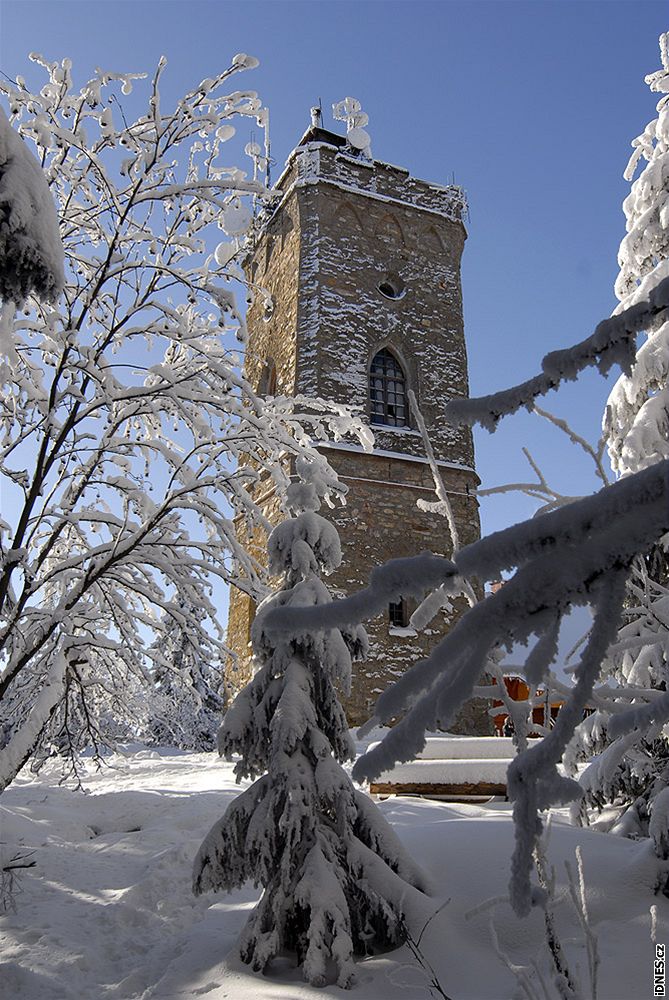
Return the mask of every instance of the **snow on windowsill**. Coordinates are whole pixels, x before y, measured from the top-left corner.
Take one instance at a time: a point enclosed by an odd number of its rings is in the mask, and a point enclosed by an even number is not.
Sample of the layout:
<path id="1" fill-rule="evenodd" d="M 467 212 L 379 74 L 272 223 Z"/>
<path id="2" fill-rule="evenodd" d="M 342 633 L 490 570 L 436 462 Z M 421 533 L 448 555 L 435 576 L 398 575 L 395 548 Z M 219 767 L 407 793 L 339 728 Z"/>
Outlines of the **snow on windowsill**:
<path id="1" fill-rule="evenodd" d="M 392 636 L 403 637 L 413 637 L 417 636 L 417 632 L 414 628 L 407 627 L 389 626 L 388 630 L 388 634 Z"/>
<path id="2" fill-rule="evenodd" d="M 369 426 L 383 432 L 388 431 L 392 433 L 401 433 L 419 437 L 421 436 L 420 432 L 418 429 L 405 426 L 398 426 L 387 424 L 373 423 Z"/>
<path id="3" fill-rule="evenodd" d="M 369 452 L 358 446 L 344 442 L 324 441 L 317 439 L 312 439 L 311 443 L 317 448 L 347 451 L 362 454 L 367 454 L 371 457 L 397 458 L 405 461 L 429 464 L 429 460 L 425 457 L 376 448 Z M 475 471 L 472 467 L 465 464 L 438 459 L 437 466 L 469 472 Z"/>

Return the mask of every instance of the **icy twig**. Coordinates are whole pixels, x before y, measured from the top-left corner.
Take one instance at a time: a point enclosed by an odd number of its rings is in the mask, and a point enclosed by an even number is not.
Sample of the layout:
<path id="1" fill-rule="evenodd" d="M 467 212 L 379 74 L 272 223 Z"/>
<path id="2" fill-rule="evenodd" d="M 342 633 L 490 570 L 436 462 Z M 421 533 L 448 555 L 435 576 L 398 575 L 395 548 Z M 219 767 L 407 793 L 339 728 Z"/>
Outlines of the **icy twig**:
<path id="1" fill-rule="evenodd" d="M 472 426 L 477 423 L 492 431 L 502 417 L 511 414 L 524 407 L 531 408 L 537 398 L 556 388 L 564 381 L 574 379 L 579 372 L 590 366 L 595 366 L 605 376 L 613 365 L 619 365 L 625 373 L 629 373 L 635 355 L 637 334 L 651 326 L 666 313 L 669 302 L 669 276 L 650 290 L 647 300 L 635 304 L 615 315 L 600 322 L 592 335 L 581 342 L 562 350 L 551 352 L 542 359 L 542 373 L 509 389 L 487 396 L 474 399 L 452 399 L 446 406 L 447 417 L 453 422 Z"/>
<path id="2" fill-rule="evenodd" d="M 435 491 L 438 499 L 438 512 L 447 519 L 452 545 L 452 558 L 456 555 L 460 547 L 459 533 L 451 505 L 434 453 L 431 442 L 423 416 L 418 406 L 414 391 L 409 388 L 408 395 L 409 403 L 417 426 L 420 432 L 434 481 Z M 431 509 L 436 509 L 437 505 L 431 505 Z"/>
<path id="3" fill-rule="evenodd" d="M 604 436 L 600 437 L 596 451 L 589 442 L 575 431 L 567 421 L 542 408 L 535 403 L 533 407 L 534 411 L 568 436 L 569 440 L 581 448 L 589 455 L 595 465 L 596 473 L 604 485 L 608 485 L 611 480 L 607 473 L 602 460 L 606 442 Z"/>
<path id="4" fill-rule="evenodd" d="M 36 867 L 36 860 L 30 860 L 35 851 L 23 852 L 19 851 L 7 860 L 2 862 L 0 869 L 0 910 L 5 912 L 10 911 L 16 912 L 16 897 L 23 891 L 21 887 L 21 875 L 27 870 Z"/>
<path id="5" fill-rule="evenodd" d="M 489 925 L 493 950 L 498 957 L 515 977 L 527 1000 L 542 1000 L 541 995 L 537 991 L 528 974 L 528 967 L 513 963 L 508 955 L 501 947 L 495 926 L 491 917 Z"/>
<path id="6" fill-rule="evenodd" d="M 598 939 L 592 928 L 589 918 L 581 847 L 579 844 L 575 850 L 577 869 L 577 877 L 575 877 L 570 862 L 565 859 L 565 865 L 569 883 L 569 891 L 585 940 L 588 963 L 591 995 L 591 1000 L 597 1000 L 598 982 L 598 970 L 600 962 L 598 950 Z"/>
<path id="7" fill-rule="evenodd" d="M 657 931 L 658 909 L 657 904 L 653 903 L 650 907 L 649 911 L 650 915 L 650 932 L 651 942 L 656 945 L 657 941 Z"/>
<path id="8" fill-rule="evenodd" d="M 451 900 L 447 899 L 426 921 L 417 938 L 413 936 L 404 917 L 402 923 L 403 931 L 406 936 L 406 943 L 417 962 L 420 969 L 427 979 L 427 989 L 434 995 L 441 997 L 445 1000 L 453 1000 L 446 993 L 441 985 L 437 973 L 421 947 L 421 942 L 425 931 L 431 922 L 444 908 Z"/>
<path id="9" fill-rule="evenodd" d="M 578 1000 L 580 992 L 570 972 L 564 952 L 556 929 L 553 906 L 555 894 L 555 869 L 548 866 L 543 844 L 538 841 L 534 853 L 534 861 L 540 885 L 545 894 L 545 900 L 543 906 L 546 941 L 556 972 L 556 984 L 563 1000 Z"/>
<path id="10" fill-rule="evenodd" d="M 432 474 L 438 502 L 427 501 L 420 499 L 416 502 L 420 509 L 440 514 L 447 520 L 452 546 L 452 559 L 460 549 L 460 540 L 454 513 L 434 453 L 428 431 L 413 390 L 409 390 L 408 395 L 411 408 L 421 436 Z M 451 599 L 456 593 L 455 588 L 442 586 L 424 598 L 413 613 L 410 620 L 410 626 L 419 630 L 424 628 L 440 610 L 445 609 L 449 612 L 452 608 Z M 462 579 L 460 592 L 464 594 L 471 608 L 477 603 L 478 599 L 474 590 L 469 581 Z"/>

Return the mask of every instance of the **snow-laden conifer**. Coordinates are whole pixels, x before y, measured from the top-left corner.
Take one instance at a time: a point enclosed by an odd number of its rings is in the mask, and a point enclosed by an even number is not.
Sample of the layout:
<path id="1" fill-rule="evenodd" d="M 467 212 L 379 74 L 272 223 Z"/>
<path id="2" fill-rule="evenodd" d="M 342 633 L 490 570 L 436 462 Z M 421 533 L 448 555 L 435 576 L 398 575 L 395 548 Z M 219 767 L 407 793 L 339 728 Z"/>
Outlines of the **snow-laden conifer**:
<path id="1" fill-rule="evenodd" d="M 24 142 L 11 126 L 4 111 L 0 107 L 0 297 L 13 315 L 15 304 L 21 304 L 30 293 L 45 301 L 53 301 L 62 290 L 64 283 L 64 253 L 59 232 L 58 219 L 53 199 L 45 176 L 39 164 Z M 4 327 L 9 323 L 6 314 Z"/>
<path id="2" fill-rule="evenodd" d="M 565 761 L 574 774 L 578 763 L 595 757 L 579 778 L 585 794 L 573 813 L 580 822 L 588 821 L 591 814 L 615 803 L 618 808 L 613 830 L 631 836 L 646 836 L 659 825 L 658 815 L 653 819 L 656 798 L 663 797 L 669 778 L 669 744 L 662 728 L 669 719 L 669 708 L 662 695 L 669 680 L 669 567 L 666 537 L 632 565 L 618 638 L 609 650 L 603 672 L 608 685 L 595 693 L 597 712 L 579 726 Z M 624 204 L 627 233 L 619 249 L 620 270 L 615 287 L 620 304 L 613 317 L 637 308 L 666 284 L 669 273 L 669 33 L 660 37 L 662 69 L 645 77 L 651 91 L 661 94 L 656 116 L 632 143 L 634 150 L 624 175 L 633 184 Z M 669 457 L 669 322 L 666 311 L 647 318 L 643 328 L 644 339 L 627 370 L 618 379 L 608 399 L 603 424 L 613 469 L 619 477 L 628 477 Z M 664 838 L 652 835 L 659 857 L 665 858 Z M 634 176 L 643 160 L 646 164 L 634 181 Z M 627 707 L 636 704 L 631 714 Z"/>
<path id="3" fill-rule="evenodd" d="M 652 91 L 662 95 L 657 105 L 657 116 L 632 143 L 634 150 L 625 172 L 625 179 L 632 181 L 640 162 L 646 161 L 623 204 L 627 233 L 621 244 L 618 257 L 620 270 L 614 289 L 620 302 L 616 314 L 648 298 L 660 282 L 669 275 L 669 33 L 660 36 L 662 69 L 647 76 L 646 81 Z M 608 399 L 604 422 L 613 469 L 620 475 L 632 473 L 669 455 L 669 321 L 663 316 L 645 328 L 646 339 L 637 352 L 630 370 L 618 379 Z"/>
<path id="4" fill-rule="evenodd" d="M 331 474 L 324 463 L 297 459 L 298 480 L 288 487 L 287 503 L 294 516 L 276 526 L 269 539 L 269 571 L 283 577 L 283 587 L 260 605 L 251 633 L 257 672 L 229 709 L 219 736 L 220 753 L 229 759 L 239 753 L 236 775 L 258 779 L 234 801 L 205 839 L 194 865 L 195 893 L 216 889 L 234 889 L 250 879 L 265 890 L 243 933 L 240 956 L 256 970 L 262 970 L 283 950 L 295 951 L 306 981 L 322 986 L 332 974 L 341 987 L 351 986 L 354 970 L 353 957 L 402 942 L 403 901 L 409 892 L 425 888 L 423 877 L 370 799 L 355 788 L 340 763 L 355 756 L 337 688 L 349 691 L 352 659 L 364 655 L 367 638 L 361 627 L 312 628 L 277 637 L 265 627 L 267 612 L 309 605 L 317 612 L 332 601 L 320 574 L 332 572 L 342 560 L 336 528 L 318 513 L 322 499 L 332 488 Z"/>

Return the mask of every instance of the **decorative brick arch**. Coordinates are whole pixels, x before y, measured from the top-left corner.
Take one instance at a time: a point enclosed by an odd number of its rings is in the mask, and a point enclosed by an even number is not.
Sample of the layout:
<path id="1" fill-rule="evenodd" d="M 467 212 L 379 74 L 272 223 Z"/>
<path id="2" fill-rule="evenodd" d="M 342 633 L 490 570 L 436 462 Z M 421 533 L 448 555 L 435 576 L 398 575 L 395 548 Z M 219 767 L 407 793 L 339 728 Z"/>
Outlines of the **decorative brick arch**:
<path id="1" fill-rule="evenodd" d="M 401 246 L 405 244 L 405 239 L 402 227 L 394 216 L 387 212 L 379 221 L 376 227 L 375 232 L 376 237 L 384 242 L 394 246 Z"/>
<path id="2" fill-rule="evenodd" d="M 422 237 L 422 241 L 425 247 L 436 250 L 438 252 L 443 252 L 445 248 L 443 240 L 434 226 L 430 224 L 424 232 Z"/>
<path id="3" fill-rule="evenodd" d="M 334 218 L 339 228 L 345 229 L 350 228 L 362 232 L 364 227 L 361 219 L 358 213 L 348 201 L 343 202 L 345 203 L 339 205 L 335 211 Z"/>

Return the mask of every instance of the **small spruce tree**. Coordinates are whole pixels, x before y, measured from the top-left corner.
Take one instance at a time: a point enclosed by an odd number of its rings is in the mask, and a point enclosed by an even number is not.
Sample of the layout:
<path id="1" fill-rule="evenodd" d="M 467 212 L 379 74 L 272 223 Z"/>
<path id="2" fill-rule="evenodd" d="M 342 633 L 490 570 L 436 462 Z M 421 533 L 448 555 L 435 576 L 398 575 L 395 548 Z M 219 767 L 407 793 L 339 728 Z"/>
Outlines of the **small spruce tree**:
<path id="1" fill-rule="evenodd" d="M 163 638 L 152 647 L 154 688 L 150 698 L 148 727 L 150 738 L 158 743 L 195 751 L 207 751 L 215 749 L 217 733 L 225 707 L 222 671 L 211 665 L 217 660 L 215 647 L 210 648 L 210 655 L 206 661 L 202 654 L 203 643 L 206 643 L 206 632 L 201 628 L 196 643 L 190 632 L 194 623 L 202 623 L 205 614 L 182 598 L 170 618 L 165 617 Z"/>
<path id="2" fill-rule="evenodd" d="M 669 273 L 669 32 L 660 36 L 661 69 L 647 76 L 646 81 L 652 91 L 661 95 L 657 107 L 657 115 L 632 143 L 634 151 L 624 174 L 626 180 L 632 181 L 630 193 L 623 203 L 627 233 L 620 246 L 618 257 L 620 271 L 614 288 L 620 303 L 618 313 L 648 299 L 651 293 Z M 608 399 L 603 424 L 612 465 L 619 477 L 632 474 L 669 456 L 669 322 L 662 312 L 646 332 L 646 339 L 636 353 L 629 370 L 618 379 Z M 642 161 L 646 161 L 637 178 L 633 178 Z"/>
<path id="3" fill-rule="evenodd" d="M 248 776 L 258 779 L 236 799 L 203 842 L 194 866 L 194 892 L 238 888 L 249 880 L 265 889 L 243 932 L 240 944 L 242 960 L 260 972 L 283 950 L 295 952 L 306 981 L 321 986 L 333 975 L 342 988 L 353 984 L 353 954 L 367 954 L 380 947 L 400 945 L 404 937 L 403 899 L 414 890 L 425 891 L 424 877 L 370 799 L 355 788 L 340 763 L 354 757 L 354 749 L 336 687 L 350 688 L 351 660 L 363 656 L 368 641 L 362 628 L 274 634 L 263 625 L 268 611 L 281 607 L 289 620 L 291 607 L 328 605 L 332 599 L 320 576 L 339 566 L 342 552 L 335 527 L 316 512 L 333 487 L 332 473 L 326 465 L 302 459 L 295 463 L 299 479 L 287 488 L 287 508 L 294 516 L 275 527 L 269 539 L 269 572 L 283 575 L 283 587 L 260 605 L 252 630 L 252 643 L 258 670 L 230 708 L 218 738 L 221 756 L 242 755 L 235 769 L 238 780 Z"/>
<path id="4" fill-rule="evenodd" d="M 667 713 L 659 713 L 644 722 L 640 716 L 632 732 L 617 733 L 615 716 L 630 703 L 642 705 L 666 691 L 669 680 L 669 535 L 647 553 L 638 556 L 631 566 L 621 628 L 605 662 L 603 675 L 620 695 L 613 713 L 604 706 L 582 723 L 570 748 L 565 763 L 575 775 L 577 763 L 597 756 L 579 778 L 585 795 L 573 810 L 577 822 L 588 822 L 589 813 L 616 804 L 619 814 L 612 829 L 632 837 L 652 835 L 659 858 L 666 858 L 666 837 L 653 836 L 659 821 L 650 822 L 659 795 L 664 803 L 669 782 L 669 742 L 663 728 Z M 632 187 L 623 204 L 627 232 L 618 252 L 620 271 L 614 288 L 620 304 L 615 314 L 646 301 L 669 274 L 669 32 L 660 36 L 661 69 L 645 77 L 651 91 L 660 94 L 656 116 L 632 143 L 634 150 L 624 175 Z M 646 337 L 633 358 L 628 371 L 619 377 L 608 399 L 603 424 L 612 466 L 619 478 L 630 476 L 669 457 L 669 320 L 662 310 L 644 331 Z"/>

